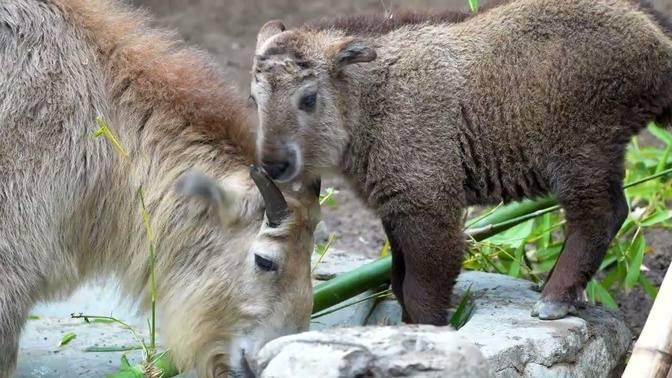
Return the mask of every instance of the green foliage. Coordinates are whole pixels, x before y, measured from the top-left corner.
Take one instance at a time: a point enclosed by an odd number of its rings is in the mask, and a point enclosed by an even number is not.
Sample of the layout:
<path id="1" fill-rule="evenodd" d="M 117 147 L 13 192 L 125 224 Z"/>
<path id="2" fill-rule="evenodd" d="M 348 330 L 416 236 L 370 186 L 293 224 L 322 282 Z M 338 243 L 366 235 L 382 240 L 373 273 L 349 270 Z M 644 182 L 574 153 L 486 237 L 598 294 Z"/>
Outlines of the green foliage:
<path id="1" fill-rule="evenodd" d="M 627 292 L 640 285 L 649 296 L 655 297 L 658 289 L 642 274 L 644 257 L 650 250 L 645 241 L 645 230 L 654 227 L 672 228 L 672 212 L 667 207 L 667 199 L 672 198 L 672 176 L 666 171 L 672 164 L 672 134 L 652 123 L 647 128 L 664 146 L 640 147 L 635 137 L 626 154 L 626 195 L 631 211 L 623 226 L 610 246 L 595 278 L 587 286 L 588 299 L 593 303 L 601 303 L 607 307 L 616 308 L 616 303 L 612 294 L 616 289 Z M 464 265 L 465 269 L 496 272 L 537 282 L 552 268 L 561 252 L 566 233 L 566 224 L 561 211 L 552 211 L 534 217 L 507 230 L 480 241 L 472 240 L 469 244 Z M 486 209 L 486 223 L 500 212 L 511 211 L 510 206 L 492 211 Z M 482 218 L 469 223 L 482 226 Z"/>
<path id="2" fill-rule="evenodd" d="M 337 206 L 337 202 L 336 201 L 335 196 L 338 192 L 338 190 L 336 190 L 332 187 L 329 187 L 325 189 L 324 193 L 321 193 L 320 196 L 319 201 L 320 205 L 325 205 L 329 207 L 333 208 Z"/>
<path id="3" fill-rule="evenodd" d="M 478 10 L 478 0 L 468 0 L 468 4 L 470 9 L 473 13 L 476 13 Z"/>
<path id="4" fill-rule="evenodd" d="M 472 302 L 471 291 L 471 285 L 462 297 L 458 305 L 452 313 L 449 319 L 449 323 L 455 330 L 459 329 L 466 324 L 469 319 L 475 308 Z"/>
<path id="5" fill-rule="evenodd" d="M 76 334 L 73 332 L 66 332 L 62 337 L 58 345 L 60 347 L 64 346 L 68 344 L 74 339 L 76 338 Z"/>

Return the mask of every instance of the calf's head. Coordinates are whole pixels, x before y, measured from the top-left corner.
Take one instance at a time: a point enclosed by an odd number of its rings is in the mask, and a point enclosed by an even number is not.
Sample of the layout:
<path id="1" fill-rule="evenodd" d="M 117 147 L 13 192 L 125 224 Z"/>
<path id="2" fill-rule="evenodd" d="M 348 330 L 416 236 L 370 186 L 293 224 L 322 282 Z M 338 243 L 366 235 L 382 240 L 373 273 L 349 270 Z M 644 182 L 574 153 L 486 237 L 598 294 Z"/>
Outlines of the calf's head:
<path id="1" fill-rule="evenodd" d="M 241 171 L 218 180 L 198 173 L 186 173 L 178 182 L 176 193 L 179 199 L 163 241 L 178 246 L 179 251 L 168 261 L 161 261 L 162 244 L 157 247 L 157 276 L 160 281 L 159 310 L 163 338 L 180 368 L 196 367 L 200 376 L 243 376 L 250 371 L 250 360 L 267 341 L 280 336 L 306 330 L 309 325 L 312 303 L 310 260 L 313 248 L 313 231 L 319 219 L 319 181 L 287 193 L 287 199 L 266 173 L 253 166 L 250 170 L 251 180 Z"/>
<path id="2" fill-rule="evenodd" d="M 343 72 L 352 64 L 370 62 L 376 58 L 376 52 L 364 41 L 330 32 L 287 31 L 279 21 L 268 21 L 259 32 L 252 74 L 250 101 L 257 106 L 259 121 L 257 140 L 259 160 L 273 178 L 281 182 L 291 181 L 302 173 L 311 178 L 337 168 L 340 164 L 343 152 L 349 141 L 348 116 L 358 112 L 346 101 L 347 93 Z"/>

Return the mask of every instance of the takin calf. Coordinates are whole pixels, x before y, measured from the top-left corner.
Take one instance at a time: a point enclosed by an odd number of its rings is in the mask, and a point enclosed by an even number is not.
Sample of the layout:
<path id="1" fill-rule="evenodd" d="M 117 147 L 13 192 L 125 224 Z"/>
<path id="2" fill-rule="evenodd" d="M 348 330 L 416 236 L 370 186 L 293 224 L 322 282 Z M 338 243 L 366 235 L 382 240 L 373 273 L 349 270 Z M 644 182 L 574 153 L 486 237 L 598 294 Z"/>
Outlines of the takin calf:
<path id="1" fill-rule="evenodd" d="M 581 304 L 585 286 L 598 267 L 609 244 L 629 212 L 622 186 L 625 148 L 631 137 L 651 120 L 668 121 L 672 107 L 672 42 L 668 20 L 645 5 L 626 0 L 522 0 L 506 2 L 473 16 L 427 15 L 415 14 L 389 20 L 373 17 L 339 18 L 287 31 L 280 21 L 270 21 L 259 31 L 251 85 L 252 97 L 258 108 L 257 152 L 272 177 L 284 181 L 336 172 L 345 176 L 361 197 L 381 218 L 392 248 L 392 289 L 404 309 L 404 321 L 444 325 L 452 287 L 461 267 L 464 244 L 462 213 L 466 206 L 490 204 L 553 193 L 566 212 L 568 233 L 563 252 L 548 279 L 532 314 L 542 319 L 562 318 Z"/>
<path id="2" fill-rule="evenodd" d="M 34 302 L 70 294 L 80 283 L 106 275 L 116 275 L 124 292 L 149 308 L 149 282 L 148 243 L 137 193 L 141 186 L 153 228 L 156 247 L 155 275 L 158 294 L 158 314 L 163 340 L 180 369 L 197 367 L 199 376 L 225 376 L 248 368 L 244 354 L 252 355 L 269 339 L 308 328 L 312 304 L 310 265 L 314 228 L 319 218 L 318 184 L 307 184 L 286 198 L 262 170 L 248 170 L 254 159 L 254 130 L 244 102 L 231 93 L 213 63 L 201 52 L 178 46 L 168 34 L 149 29 L 143 16 L 106 0 L 13 0 L 0 2 L 0 231 L 0 378 L 10 377 L 15 369 L 19 333 Z M 104 116 L 128 154 L 128 159 L 105 140 L 91 138 L 97 114 Z"/>

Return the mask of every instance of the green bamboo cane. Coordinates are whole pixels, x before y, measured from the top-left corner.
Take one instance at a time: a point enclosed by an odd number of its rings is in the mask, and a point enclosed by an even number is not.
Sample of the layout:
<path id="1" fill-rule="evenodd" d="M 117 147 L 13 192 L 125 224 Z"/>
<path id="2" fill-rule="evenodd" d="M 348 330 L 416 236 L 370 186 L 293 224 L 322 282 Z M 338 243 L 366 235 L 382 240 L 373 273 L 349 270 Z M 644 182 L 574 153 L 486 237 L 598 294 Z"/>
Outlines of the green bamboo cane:
<path id="1" fill-rule="evenodd" d="M 370 289 L 376 288 L 389 281 L 391 266 L 391 256 L 387 256 L 317 285 L 314 289 L 314 300 L 313 313 L 316 313 L 360 294 Z M 536 200 L 527 200 L 507 205 L 497 210 L 476 222 L 464 232 L 474 241 L 481 241 L 495 235 L 524 222 L 550 212 L 560 209 L 555 200 L 550 197 L 546 197 Z M 624 185 L 626 189 L 672 173 L 672 167 L 660 172 Z"/>

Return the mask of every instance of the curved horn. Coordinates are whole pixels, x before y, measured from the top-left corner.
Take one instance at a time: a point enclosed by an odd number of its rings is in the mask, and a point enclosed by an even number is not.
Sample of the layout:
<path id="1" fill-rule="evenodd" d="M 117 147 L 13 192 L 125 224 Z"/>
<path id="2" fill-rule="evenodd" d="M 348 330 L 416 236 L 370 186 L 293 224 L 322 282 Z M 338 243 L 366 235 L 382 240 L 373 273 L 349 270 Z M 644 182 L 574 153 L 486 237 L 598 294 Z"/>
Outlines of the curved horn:
<path id="1" fill-rule="evenodd" d="M 319 198 L 321 191 L 321 177 L 319 177 L 312 183 L 311 187 L 317 197 Z"/>
<path id="2" fill-rule="evenodd" d="M 289 212 L 287 203 L 282 193 L 267 173 L 261 168 L 253 164 L 250 167 L 250 176 L 255 183 L 263 198 L 266 206 L 266 214 L 268 221 L 268 226 L 274 228 L 280 225 L 283 220 L 288 216 Z"/>

